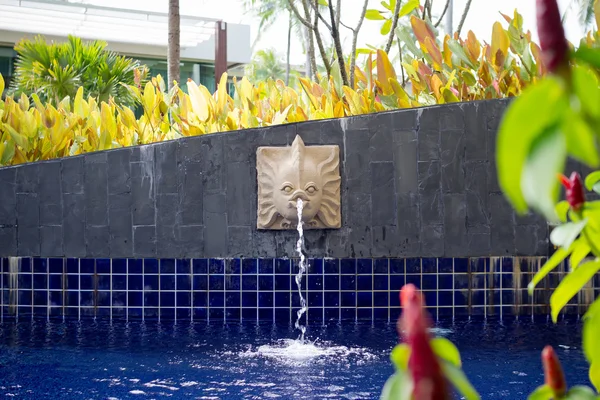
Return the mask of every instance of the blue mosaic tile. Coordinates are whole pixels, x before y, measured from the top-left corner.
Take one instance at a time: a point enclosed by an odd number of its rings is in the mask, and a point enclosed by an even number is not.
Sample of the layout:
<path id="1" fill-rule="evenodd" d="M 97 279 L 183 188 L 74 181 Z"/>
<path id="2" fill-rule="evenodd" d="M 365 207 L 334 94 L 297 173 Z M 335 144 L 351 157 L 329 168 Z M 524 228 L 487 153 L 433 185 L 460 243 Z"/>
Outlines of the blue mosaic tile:
<path id="1" fill-rule="evenodd" d="M 437 259 L 435 258 L 423 258 L 421 261 L 422 274 L 433 274 L 437 273 Z"/>
<path id="2" fill-rule="evenodd" d="M 290 293 L 288 292 L 275 292 L 274 296 L 275 306 L 276 307 L 282 307 L 289 308 L 290 306 Z"/>
<path id="3" fill-rule="evenodd" d="M 275 262 L 275 274 L 290 274 L 291 268 L 290 266 L 291 264 L 289 259 L 276 259 Z"/>
<path id="4" fill-rule="evenodd" d="M 404 275 L 390 275 L 389 280 L 389 290 L 393 292 L 399 292 L 401 288 L 405 285 L 406 281 L 406 279 Z"/>
<path id="5" fill-rule="evenodd" d="M 159 272 L 159 267 L 158 260 L 156 259 L 144 259 L 143 272 L 145 274 L 158 274 Z"/>
<path id="6" fill-rule="evenodd" d="M 438 305 L 437 295 L 437 291 L 423 291 L 424 295 L 425 303 L 428 307 L 434 307 Z"/>
<path id="7" fill-rule="evenodd" d="M 220 274 L 224 274 L 224 260 L 220 259 L 209 259 L 208 264 L 208 274 L 213 275 Z"/>
<path id="8" fill-rule="evenodd" d="M 355 321 L 356 319 L 356 309 L 354 308 L 341 308 L 340 313 L 340 319 L 344 321 Z"/>
<path id="9" fill-rule="evenodd" d="M 28 272 L 32 272 L 32 263 L 30 258 L 22 258 L 20 262 L 19 269 L 19 271 L 24 273 Z M 7 262 L 5 269 L 6 267 L 6 271 L 10 270 Z"/>
<path id="10" fill-rule="evenodd" d="M 390 259 L 389 262 L 389 267 L 390 275 L 405 274 L 405 259 Z"/>
<path id="11" fill-rule="evenodd" d="M 340 292 L 324 292 L 324 306 L 327 307 L 339 307 L 340 303 Z"/>
<path id="12" fill-rule="evenodd" d="M 174 307 L 175 305 L 175 292 L 173 291 L 162 291 L 161 290 L 159 299 L 160 301 L 160 307 Z M 214 305 L 216 306 L 223 305 L 223 302 L 219 303 L 215 303 Z M 221 294 L 222 296 L 222 293 L 214 293 L 217 295 Z"/>
<path id="13" fill-rule="evenodd" d="M 111 266 L 110 259 L 97 259 L 96 262 L 96 273 L 99 274 L 110 274 L 111 272 Z"/>
<path id="14" fill-rule="evenodd" d="M 243 308 L 242 311 L 242 319 L 247 320 L 257 320 L 258 316 L 257 309 L 255 308 Z"/>
<path id="15" fill-rule="evenodd" d="M 33 289 L 47 289 L 48 287 L 48 277 L 47 275 L 37 274 L 33 274 Z M 20 288 L 25 286 L 19 285 L 19 286 Z"/>
<path id="16" fill-rule="evenodd" d="M 224 275 L 209 275 L 209 286 L 208 290 L 211 291 L 220 291 L 224 290 Z"/>
<path id="17" fill-rule="evenodd" d="M 357 269 L 357 274 L 369 274 L 369 275 L 373 273 L 373 260 L 371 259 L 359 259 L 358 258 L 356 267 Z"/>
<path id="18" fill-rule="evenodd" d="M 137 291 L 128 291 L 127 293 L 127 297 L 128 307 L 142 307 L 144 303 L 143 300 L 144 300 L 144 296 L 143 292 Z"/>
<path id="19" fill-rule="evenodd" d="M 191 277 L 188 273 L 187 275 L 177 275 L 176 278 L 176 290 L 181 291 L 188 291 L 192 289 L 192 286 Z"/>
<path id="20" fill-rule="evenodd" d="M 49 273 L 54 274 L 62 274 L 63 272 L 63 262 L 64 262 L 62 258 L 52 258 L 50 259 L 49 260 Z"/>
<path id="21" fill-rule="evenodd" d="M 508 273 L 512 273 L 513 271 L 513 259 L 508 257 L 503 257 L 502 260 L 502 272 Z"/>
<path id="22" fill-rule="evenodd" d="M 374 274 L 388 274 L 389 272 L 389 259 L 375 259 L 373 262 L 373 270 Z"/>
<path id="23" fill-rule="evenodd" d="M 324 274 L 339 274 L 340 272 L 340 263 L 339 259 L 325 259 L 324 262 Z"/>
<path id="24" fill-rule="evenodd" d="M 324 308 L 324 315 L 325 321 L 338 321 L 340 317 L 340 309 L 336 307 L 337 308 Z"/>
<path id="25" fill-rule="evenodd" d="M 161 275 L 166 274 L 175 274 L 175 259 L 161 259 L 159 263 L 159 272 Z"/>
<path id="26" fill-rule="evenodd" d="M 266 258 L 268 259 L 259 259 L 258 262 L 258 273 L 261 274 L 273 274 L 274 272 L 274 260 L 270 258 Z"/>
<path id="27" fill-rule="evenodd" d="M 192 281 L 192 289 L 196 291 L 200 290 L 204 291 L 208 289 L 208 277 L 205 275 L 194 275 Z"/>
<path id="28" fill-rule="evenodd" d="M 225 301 L 225 293 L 223 292 L 210 292 L 209 290 L 208 297 L 209 307 L 224 307 Z"/>
<path id="29" fill-rule="evenodd" d="M 356 283 L 356 289 L 360 291 L 361 290 L 372 290 L 373 288 L 373 276 L 371 275 L 360 275 L 356 277 L 357 282 Z"/>
<path id="30" fill-rule="evenodd" d="M 127 260 L 125 259 L 113 259 L 112 262 L 112 274 L 126 274 L 128 273 L 127 268 Z"/>
<path id="31" fill-rule="evenodd" d="M 454 294 L 454 306 L 467 306 L 468 304 L 468 297 L 467 299 L 468 292 L 464 291 L 455 291 Z"/>
<path id="32" fill-rule="evenodd" d="M 470 259 L 470 272 L 473 273 L 482 272 L 486 272 L 486 259 L 484 258 L 474 258 Z"/>
<path id="33" fill-rule="evenodd" d="M 348 307 L 350 306 L 355 307 L 356 305 L 356 292 L 342 292 L 341 295 L 341 306 L 344 307 Z"/>
<path id="34" fill-rule="evenodd" d="M 453 271 L 453 266 L 454 260 L 451 258 L 441 258 L 439 259 L 438 260 L 438 272 L 441 273 L 452 273 Z"/>
<path id="35" fill-rule="evenodd" d="M 373 305 L 376 307 L 387 307 L 389 302 L 389 293 L 387 292 L 374 292 L 373 295 Z M 386 316 L 387 318 L 387 313 Z"/>
<path id="36" fill-rule="evenodd" d="M 51 290 L 62 290 L 63 288 L 63 275 L 53 274 L 52 274 L 48 276 L 48 288 Z"/>
<path id="37" fill-rule="evenodd" d="M 241 293 L 239 292 L 226 292 L 225 297 L 225 306 L 228 307 L 241 307 Z"/>
<path id="38" fill-rule="evenodd" d="M 452 274 L 439 274 L 438 276 L 437 274 L 438 282 L 438 289 L 442 290 L 446 289 L 451 290 L 449 289 L 453 289 L 453 278 L 454 278 Z"/>
<path id="39" fill-rule="evenodd" d="M 95 292 L 95 304 L 93 304 L 97 307 L 110 307 L 111 303 L 110 305 L 111 300 L 110 291 L 99 291 Z"/>
<path id="40" fill-rule="evenodd" d="M 340 289 L 343 291 L 356 290 L 356 276 L 352 275 L 342 275 L 340 281 Z"/>
<path id="41" fill-rule="evenodd" d="M 415 258 L 407 258 L 405 261 L 405 270 L 406 274 L 420 274 L 421 272 L 421 259 Z"/>
<path id="42" fill-rule="evenodd" d="M 257 272 L 258 264 L 257 259 L 243 259 L 242 262 L 242 274 L 256 274 Z"/>
<path id="43" fill-rule="evenodd" d="M 357 292 L 357 298 L 356 296 L 357 304 L 356 302 L 357 307 L 372 307 L 373 303 L 373 296 L 372 292 Z"/>
<path id="44" fill-rule="evenodd" d="M 265 291 L 272 291 L 274 287 L 274 277 L 271 275 L 259 275 L 258 284 L 258 290 Z"/>
<path id="45" fill-rule="evenodd" d="M 158 307 L 159 305 L 159 296 L 158 292 L 149 292 L 145 291 L 144 294 L 144 307 Z"/>
<path id="46" fill-rule="evenodd" d="M 258 299 L 257 292 L 242 292 L 242 307 L 252 307 L 256 308 Z"/>
<path id="47" fill-rule="evenodd" d="M 144 283 L 144 290 L 159 290 L 159 276 L 157 275 L 143 275 Z"/>
<path id="48" fill-rule="evenodd" d="M 388 290 L 388 285 L 389 277 L 386 275 L 374 275 L 373 278 L 373 289 L 376 290 Z"/>
<path id="49" fill-rule="evenodd" d="M 323 285 L 324 290 L 340 290 L 340 279 L 339 275 L 324 275 L 324 287 Z"/>
<path id="50" fill-rule="evenodd" d="M 192 273 L 191 263 L 189 259 L 177 259 L 176 262 L 176 273 L 179 274 L 184 274 L 188 275 Z"/>
<path id="51" fill-rule="evenodd" d="M 79 275 L 78 275 L 72 274 L 74 275 L 67 275 L 66 285 L 68 290 L 78 290 L 79 288 Z"/>
<path id="52" fill-rule="evenodd" d="M 466 273 L 468 272 L 469 264 L 469 259 L 465 258 L 455 258 L 454 261 L 454 273 Z"/>
<path id="53" fill-rule="evenodd" d="M 291 286 L 290 285 L 290 280 L 288 275 L 275 275 L 275 290 L 290 290 Z"/>
<path id="54" fill-rule="evenodd" d="M 258 295 L 258 307 L 260 308 L 269 307 L 273 307 L 274 305 L 274 297 L 272 292 L 260 292 Z"/>
<path id="55" fill-rule="evenodd" d="M 48 273 L 48 266 L 47 259 L 45 258 L 35 258 L 33 264 L 33 272 L 36 273 Z"/>
<path id="56" fill-rule="evenodd" d="M 207 307 L 208 305 L 208 292 L 198 292 L 194 291 L 193 293 L 192 291 L 192 297 L 193 307 Z"/>
<path id="57" fill-rule="evenodd" d="M 311 307 L 315 307 L 322 308 L 323 306 L 323 292 L 309 292 L 308 300 L 308 304 L 309 310 Z"/>
<path id="58" fill-rule="evenodd" d="M 199 274 L 207 274 L 208 272 L 208 260 L 206 259 L 193 259 L 192 262 L 192 272 L 194 275 Z"/>
<path id="59" fill-rule="evenodd" d="M 454 274 L 454 290 L 467 289 L 469 286 L 469 276 L 466 274 Z"/>
<path id="60" fill-rule="evenodd" d="M 437 280 L 438 276 L 435 274 L 423 274 L 421 277 L 421 289 L 424 290 L 437 290 L 437 284 L 438 284 Z"/>
<path id="61" fill-rule="evenodd" d="M 309 291 L 312 290 L 323 290 L 323 282 L 324 276 L 322 275 L 317 276 L 313 275 L 309 275 L 308 278 L 307 286 Z"/>
<path id="62" fill-rule="evenodd" d="M 96 290 L 110 290 L 111 288 L 111 279 L 110 275 L 98 275 L 96 278 Z"/>
<path id="63" fill-rule="evenodd" d="M 175 290 L 175 275 L 165 275 L 161 274 L 159 277 L 159 284 L 160 290 Z"/>
<path id="64" fill-rule="evenodd" d="M 255 275 L 242 275 L 242 291 L 247 290 L 257 290 L 258 286 L 257 281 L 257 276 Z"/>
<path id="65" fill-rule="evenodd" d="M 406 277 L 406 284 L 412 284 L 416 286 L 417 288 L 421 288 L 422 286 L 421 279 L 421 275 L 411 274 L 407 274 Z"/>
<path id="66" fill-rule="evenodd" d="M 143 272 L 143 260 L 141 259 L 128 259 L 127 262 L 128 274 L 142 274 Z"/>
<path id="67" fill-rule="evenodd" d="M 345 274 L 356 274 L 356 259 L 341 259 L 340 262 L 340 270 L 342 275 Z"/>
<path id="68" fill-rule="evenodd" d="M 309 271 L 314 274 L 322 274 L 324 270 L 324 260 L 322 259 L 310 259 L 309 262 Z"/>
<path id="69" fill-rule="evenodd" d="M 127 279 L 128 290 L 143 290 L 144 286 L 143 283 L 143 276 L 141 275 L 129 275 L 128 274 Z"/>
<path id="70" fill-rule="evenodd" d="M 387 320 L 388 320 L 389 316 L 389 312 L 388 308 L 374 308 L 373 311 L 373 319 L 382 321 Z"/>

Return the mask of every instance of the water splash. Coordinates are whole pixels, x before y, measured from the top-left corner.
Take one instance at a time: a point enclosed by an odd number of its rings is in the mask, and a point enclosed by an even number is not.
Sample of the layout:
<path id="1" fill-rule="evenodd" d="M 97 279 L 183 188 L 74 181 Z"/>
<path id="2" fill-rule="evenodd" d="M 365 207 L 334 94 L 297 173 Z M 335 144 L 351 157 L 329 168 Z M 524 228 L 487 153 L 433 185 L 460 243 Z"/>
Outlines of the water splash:
<path id="1" fill-rule="evenodd" d="M 17 313 L 18 284 L 18 276 L 20 269 L 21 261 L 21 257 L 10 257 L 9 262 L 9 312 L 13 314 Z"/>
<path id="2" fill-rule="evenodd" d="M 296 246 L 296 250 L 299 256 L 300 256 L 299 269 L 298 273 L 295 278 L 301 303 L 301 307 L 297 314 L 297 319 L 295 323 L 295 328 L 300 330 L 301 334 L 299 338 L 300 342 L 304 342 L 304 338 L 306 327 L 300 324 L 300 320 L 302 316 L 307 310 L 306 300 L 304 298 L 302 294 L 302 281 L 303 275 L 306 270 L 306 258 L 303 251 L 304 246 L 303 225 L 302 217 L 303 209 L 303 201 L 299 198 L 297 201 L 297 208 L 298 222 L 297 229 L 299 236 Z"/>

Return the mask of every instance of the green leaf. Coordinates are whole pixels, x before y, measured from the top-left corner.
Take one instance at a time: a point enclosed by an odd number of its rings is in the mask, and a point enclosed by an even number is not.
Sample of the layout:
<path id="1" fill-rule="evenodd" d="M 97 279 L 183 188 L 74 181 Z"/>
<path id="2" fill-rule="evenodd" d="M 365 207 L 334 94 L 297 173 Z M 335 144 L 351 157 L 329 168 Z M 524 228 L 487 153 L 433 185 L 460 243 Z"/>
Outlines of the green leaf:
<path id="1" fill-rule="evenodd" d="M 400 10 L 399 15 L 401 17 L 405 16 L 409 14 L 414 10 L 419 7 L 421 1 L 417 0 L 410 0 L 402 6 Z"/>
<path id="2" fill-rule="evenodd" d="M 0 165 L 8 165 L 9 161 L 13 159 L 15 152 L 15 144 L 13 140 L 9 140 L 7 141 L 6 142 L 6 146 L 0 160 Z"/>
<path id="3" fill-rule="evenodd" d="M 365 14 L 365 18 L 369 20 L 385 20 L 386 18 L 382 15 L 380 11 L 373 9 L 368 9 Z"/>
<path id="4" fill-rule="evenodd" d="M 546 385 L 542 385 L 537 388 L 534 392 L 530 394 L 527 400 L 549 400 L 553 399 L 554 395 L 553 391 L 550 387 Z"/>
<path id="5" fill-rule="evenodd" d="M 441 358 L 456 366 L 457 367 L 461 367 L 462 364 L 459 350 L 457 348 L 451 341 L 446 338 L 440 337 L 431 340 L 430 343 L 436 355 Z"/>
<path id="6" fill-rule="evenodd" d="M 453 39 L 448 39 L 448 47 L 455 56 L 461 61 L 471 68 L 475 68 L 470 58 L 467 54 L 463 47 L 457 40 Z"/>
<path id="7" fill-rule="evenodd" d="M 332 76 L 335 90 L 337 94 L 340 99 L 343 95 L 343 84 L 340 67 L 337 58 L 331 65 L 330 75 Z"/>
<path id="8" fill-rule="evenodd" d="M 577 240 L 577 245 L 572 247 L 574 247 L 573 253 L 571 254 L 570 261 L 571 270 L 577 268 L 584 258 L 591 252 L 591 248 L 587 240 Z"/>
<path id="9" fill-rule="evenodd" d="M 567 221 L 567 214 L 570 208 L 570 206 L 566 200 L 563 200 L 558 203 L 557 203 L 555 207 L 555 211 L 559 220 L 563 223 Z"/>
<path id="10" fill-rule="evenodd" d="M 569 400 L 597 400 L 595 393 L 590 388 L 583 386 L 573 386 L 567 393 L 564 399 Z"/>
<path id="11" fill-rule="evenodd" d="M 572 252 L 573 248 L 561 248 L 556 251 L 540 269 L 534 276 L 532 280 L 528 285 L 528 291 L 531 296 L 534 289 L 537 284 L 553 270 Z"/>
<path id="12" fill-rule="evenodd" d="M 408 362 L 410 354 L 410 348 L 404 343 L 396 345 L 391 351 L 390 358 L 397 370 L 407 370 L 408 366 Z"/>
<path id="13" fill-rule="evenodd" d="M 402 43 L 406 45 L 409 51 L 417 58 L 423 58 L 423 53 L 416 44 L 416 39 L 412 30 L 407 27 L 408 26 L 400 25 L 396 29 L 396 34 L 398 38 Z"/>
<path id="14" fill-rule="evenodd" d="M 413 387 L 413 384 L 409 374 L 402 371 L 396 371 L 396 373 L 389 378 L 386 382 L 383 388 L 381 393 L 380 400 L 411 400 Z"/>
<path id="15" fill-rule="evenodd" d="M 600 68 L 600 49 L 596 48 L 592 48 L 585 46 L 581 46 L 575 51 L 573 55 L 575 59 L 583 61 L 596 68 Z"/>
<path id="16" fill-rule="evenodd" d="M 393 22 L 392 19 L 387 19 L 383 24 L 380 31 L 381 35 L 388 35 L 391 29 L 392 23 Z"/>
<path id="17" fill-rule="evenodd" d="M 381 5 L 385 8 L 390 11 L 393 11 L 393 7 L 392 9 L 391 5 L 384 1 L 381 1 Z"/>
<path id="18" fill-rule="evenodd" d="M 521 174 L 521 189 L 523 197 L 531 207 L 544 215 L 546 219 L 552 222 L 559 222 L 555 212 L 555 205 L 558 199 L 560 189 L 559 182 L 555 177 L 559 172 L 563 171 L 567 155 L 565 137 L 557 128 L 550 128 L 541 133 L 532 141 L 528 156 Z"/>
<path id="19" fill-rule="evenodd" d="M 600 181 L 600 171 L 595 171 L 586 176 L 585 181 L 585 185 L 588 190 L 592 190 L 595 184 Z"/>
<path id="20" fill-rule="evenodd" d="M 529 210 L 521 189 L 521 176 L 528 157 L 531 146 L 535 140 L 550 127 L 558 122 L 562 115 L 563 110 L 568 106 L 564 90 L 560 83 L 556 79 L 546 78 L 533 85 L 528 86 L 513 102 L 505 113 L 500 126 L 497 139 L 497 149 L 496 154 L 499 184 L 512 204 L 519 213 L 524 213 Z"/>
<path id="21" fill-rule="evenodd" d="M 567 142 L 567 150 L 570 155 L 592 167 L 597 167 L 600 162 L 596 140 L 596 136 L 589 123 L 586 122 L 581 114 L 573 111 L 572 109 L 568 109 L 562 122 L 561 128 L 565 135 Z"/>
<path id="22" fill-rule="evenodd" d="M 600 360 L 595 362 L 591 363 L 589 370 L 589 374 L 588 372 L 590 382 L 593 384 L 597 391 L 600 390 Z M 597 330 L 596 333 L 598 332 Z"/>
<path id="23" fill-rule="evenodd" d="M 583 264 L 573 271 L 566 275 L 552 294 L 550 298 L 551 313 L 553 322 L 556 322 L 558 315 L 562 309 L 571 299 L 600 269 L 600 261 L 595 260 Z"/>
<path id="24" fill-rule="evenodd" d="M 458 392 L 462 394 L 466 400 L 478 400 L 481 398 L 477 392 L 473 387 L 464 373 L 461 369 L 446 361 L 442 361 L 441 364 L 443 372 L 446 377 L 452 384 L 456 388 Z"/>
<path id="25" fill-rule="evenodd" d="M 598 79 L 594 72 L 590 69 L 580 65 L 578 65 L 573 68 L 573 88 L 585 113 L 591 117 L 597 120 L 600 118 L 600 88 L 598 84 Z"/>
<path id="26" fill-rule="evenodd" d="M 559 226 L 553 229 L 550 235 L 550 240 L 555 246 L 559 246 L 565 248 L 569 248 L 573 242 L 581 232 L 584 228 L 587 223 L 587 218 L 582 221 L 576 222 L 569 222 Z"/>
<path id="27" fill-rule="evenodd" d="M 596 388 L 600 390 L 600 382 L 596 380 L 599 371 L 596 369 L 600 368 L 600 342 L 598 339 L 598 334 L 600 331 L 600 296 L 591 304 L 583 318 L 584 323 L 582 333 L 582 345 L 585 356 L 588 362 L 594 368 L 593 375 L 594 379 L 592 379 L 592 372 L 590 369 L 590 379 Z"/>
<path id="28" fill-rule="evenodd" d="M 326 7 L 328 6 L 328 2 L 325 0 L 318 0 L 318 4 L 321 6 L 325 6 Z"/>

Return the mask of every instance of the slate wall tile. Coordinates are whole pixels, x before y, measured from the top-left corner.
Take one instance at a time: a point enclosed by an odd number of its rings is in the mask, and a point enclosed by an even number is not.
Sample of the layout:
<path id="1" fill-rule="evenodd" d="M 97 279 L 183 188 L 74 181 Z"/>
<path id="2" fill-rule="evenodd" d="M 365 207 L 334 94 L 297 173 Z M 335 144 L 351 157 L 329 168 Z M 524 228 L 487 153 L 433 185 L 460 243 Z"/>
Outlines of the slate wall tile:
<path id="1" fill-rule="evenodd" d="M 18 166 L 11 168 L 0 168 L 0 186 L 3 190 L 0 190 L 0 226 L 14 226 L 16 223 L 16 179 Z"/>

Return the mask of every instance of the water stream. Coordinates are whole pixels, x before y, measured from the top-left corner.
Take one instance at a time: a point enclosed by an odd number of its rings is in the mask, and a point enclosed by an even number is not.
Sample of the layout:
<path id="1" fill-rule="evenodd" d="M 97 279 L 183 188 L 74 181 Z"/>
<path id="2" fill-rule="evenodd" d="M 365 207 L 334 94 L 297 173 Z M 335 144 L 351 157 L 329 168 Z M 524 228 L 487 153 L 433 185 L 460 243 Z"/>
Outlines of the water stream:
<path id="1" fill-rule="evenodd" d="M 300 330 L 301 332 L 299 339 L 303 343 L 306 327 L 300 324 L 300 320 L 302 316 L 307 310 L 306 301 L 302 293 L 302 281 L 303 275 L 306 270 L 306 258 L 303 251 L 304 246 L 303 223 L 302 219 L 303 207 L 303 201 L 299 198 L 297 201 L 297 208 L 298 222 L 297 229 L 299 236 L 296 246 L 296 250 L 300 258 L 298 275 L 296 275 L 295 280 L 297 285 L 301 306 L 297 313 L 297 319 L 295 323 L 295 328 Z"/>

